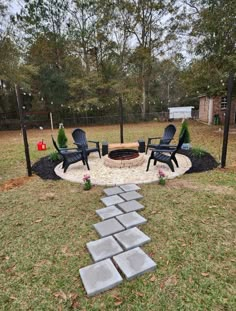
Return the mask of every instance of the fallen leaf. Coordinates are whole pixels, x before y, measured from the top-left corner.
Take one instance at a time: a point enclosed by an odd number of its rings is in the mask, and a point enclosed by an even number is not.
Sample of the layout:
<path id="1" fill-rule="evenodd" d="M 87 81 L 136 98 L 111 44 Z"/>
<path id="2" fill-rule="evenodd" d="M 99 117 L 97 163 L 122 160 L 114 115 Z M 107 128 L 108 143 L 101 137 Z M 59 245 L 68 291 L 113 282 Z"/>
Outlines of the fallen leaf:
<path id="1" fill-rule="evenodd" d="M 42 222 L 42 219 L 38 219 L 33 222 L 38 223 Z"/>
<path id="2" fill-rule="evenodd" d="M 114 294 L 112 295 L 111 296 L 115 299 L 121 301 L 123 299 L 119 296 Z"/>
<path id="3" fill-rule="evenodd" d="M 140 292 L 136 292 L 136 295 L 142 297 L 144 296 L 144 294 Z"/>
<path id="4" fill-rule="evenodd" d="M 54 296 L 54 297 L 58 298 L 62 298 L 63 300 L 67 300 L 67 296 L 66 295 L 63 291 L 58 291 L 60 292 L 57 292 L 53 294 Z"/>
<path id="5" fill-rule="evenodd" d="M 205 272 L 202 272 L 201 275 L 205 277 L 209 276 L 209 273 Z"/>
<path id="6" fill-rule="evenodd" d="M 78 296 L 78 294 L 76 293 L 69 293 L 67 296 L 72 300 L 71 304 L 71 308 L 76 309 L 78 309 L 79 305 L 79 301 L 77 300 Z"/>
<path id="7" fill-rule="evenodd" d="M 68 253 L 68 246 L 63 246 L 61 249 L 62 253 L 64 254 Z"/>
<path id="8" fill-rule="evenodd" d="M 79 302 L 78 301 L 74 301 L 71 306 L 73 309 L 78 309 L 79 305 Z"/>
<path id="9" fill-rule="evenodd" d="M 175 275 L 172 276 L 166 279 L 165 283 L 164 281 L 165 286 L 176 285 L 177 285 L 177 279 Z"/>
<path id="10" fill-rule="evenodd" d="M 14 300 L 18 299 L 14 296 L 10 296 L 10 299 Z"/>
<path id="11" fill-rule="evenodd" d="M 156 280 L 156 276 L 154 275 L 149 279 L 151 282 L 155 282 Z"/>
<path id="12" fill-rule="evenodd" d="M 77 293 L 70 293 L 66 296 L 69 296 L 67 297 L 73 300 L 77 299 L 78 295 Z"/>
<path id="13" fill-rule="evenodd" d="M 16 268 L 16 264 L 12 265 L 14 266 L 9 267 L 6 271 L 7 272 L 11 272 L 15 270 Z"/>

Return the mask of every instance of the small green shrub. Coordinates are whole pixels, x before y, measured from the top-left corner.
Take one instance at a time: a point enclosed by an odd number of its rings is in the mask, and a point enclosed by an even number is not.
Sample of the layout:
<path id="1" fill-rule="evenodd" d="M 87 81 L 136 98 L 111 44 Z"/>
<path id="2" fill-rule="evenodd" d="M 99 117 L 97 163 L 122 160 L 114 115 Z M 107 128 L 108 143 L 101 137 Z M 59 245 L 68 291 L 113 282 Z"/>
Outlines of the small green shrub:
<path id="1" fill-rule="evenodd" d="M 60 160 L 60 155 L 56 152 L 54 152 L 49 155 L 49 159 L 53 162 L 55 162 L 59 160 Z"/>
<path id="2" fill-rule="evenodd" d="M 68 140 L 65 134 L 65 132 L 63 124 L 61 123 L 59 126 L 57 141 L 60 148 L 67 148 L 67 140 Z"/>
<path id="3" fill-rule="evenodd" d="M 193 156 L 200 158 L 206 154 L 208 152 L 200 147 L 195 147 L 191 149 L 191 152 Z"/>
<path id="4" fill-rule="evenodd" d="M 182 124 L 179 136 L 181 137 L 185 129 L 186 133 L 184 143 L 190 143 L 190 134 L 188 126 L 187 120 L 184 120 L 182 123 Z"/>

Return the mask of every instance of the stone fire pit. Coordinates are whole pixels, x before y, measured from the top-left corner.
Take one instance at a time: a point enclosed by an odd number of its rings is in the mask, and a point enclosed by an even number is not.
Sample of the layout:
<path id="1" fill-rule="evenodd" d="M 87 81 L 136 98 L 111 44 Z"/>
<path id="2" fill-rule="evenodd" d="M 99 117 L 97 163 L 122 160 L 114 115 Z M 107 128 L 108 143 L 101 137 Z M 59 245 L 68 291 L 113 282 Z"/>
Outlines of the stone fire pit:
<path id="1" fill-rule="evenodd" d="M 142 153 L 140 154 L 137 150 L 129 149 L 117 149 L 119 150 L 114 150 L 109 153 L 109 154 L 104 156 L 103 159 L 104 165 L 111 168 L 128 168 L 133 167 L 140 166 L 144 163 L 145 159 L 144 154 Z"/>

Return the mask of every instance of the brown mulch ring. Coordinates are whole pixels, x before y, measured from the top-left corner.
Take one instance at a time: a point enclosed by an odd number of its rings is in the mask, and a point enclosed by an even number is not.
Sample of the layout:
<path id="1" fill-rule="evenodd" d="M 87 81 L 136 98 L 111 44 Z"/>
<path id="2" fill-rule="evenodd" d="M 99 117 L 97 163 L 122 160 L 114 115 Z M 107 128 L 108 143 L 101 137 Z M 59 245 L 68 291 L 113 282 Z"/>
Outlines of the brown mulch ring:
<path id="1" fill-rule="evenodd" d="M 218 164 L 216 160 L 208 153 L 204 154 L 203 156 L 199 157 L 194 156 L 191 152 L 191 150 L 182 150 L 178 153 L 180 153 L 190 158 L 190 159 L 192 163 L 192 167 L 185 173 L 193 173 L 202 172 L 214 169 L 214 168 L 218 167 Z M 53 162 L 48 156 L 42 158 L 38 161 L 32 166 L 32 171 L 43 179 L 59 180 L 61 178 L 55 174 L 54 169 L 60 162 L 61 161 L 57 161 Z"/>

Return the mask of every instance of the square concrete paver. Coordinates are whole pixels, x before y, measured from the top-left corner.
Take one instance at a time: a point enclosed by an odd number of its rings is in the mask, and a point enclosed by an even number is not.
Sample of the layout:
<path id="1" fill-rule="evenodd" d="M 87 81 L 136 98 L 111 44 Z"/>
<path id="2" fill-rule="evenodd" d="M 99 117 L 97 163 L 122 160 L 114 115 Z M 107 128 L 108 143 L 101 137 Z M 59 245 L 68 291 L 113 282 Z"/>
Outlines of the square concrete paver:
<path id="1" fill-rule="evenodd" d="M 140 190 L 141 188 L 135 184 L 127 184 L 123 185 L 118 186 L 125 191 L 127 192 L 129 191 L 133 191 Z"/>
<path id="2" fill-rule="evenodd" d="M 125 192 L 120 194 L 121 197 L 127 201 L 139 199 L 143 198 L 143 196 L 137 192 L 135 191 L 128 191 L 130 192 Z"/>
<path id="3" fill-rule="evenodd" d="M 126 229 L 134 227 L 139 225 L 144 224 L 147 222 L 147 219 L 146 219 L 140 215 L 136 212 L 132 212 L 117 216 L 116 217 L 116 218 Z"/>
<path id="4" fill-rule="evenodd" d="M 144 209 L 144 206 L 137 201 L 136 200 L 132 200 L 130 201 L 118 204 L 118 206 L 122 211 L 126 213 L 134 211 L 138 211 L 139 210 Z"/>
<path id="5" fill-rule="evenodd" d="M 107 197 L 101 198 L 101 201 L 107 206 L 113 205 L 124 202 L 124 201 L 120 196 L 116 195 L 111 195 L 113 196 L 109 196 Z"/>
<path id="6" fill-rule="evenodd" d="M 125 191 L 123 190 L 119 187 L 118 186 L 116 187 L 107 188 L 103 190 L 106 195 L 109 196 L 119 194 Z"/>
<path id="7" fill-rule="evenodd" d="M 96 209 L 96 214 L 103 220 L 104 220 L 120 215 L 124 213 L 119 209 L 116 206 L 112 205 L 113 206 L 108 206 L 108 207 L 97 210 Z"/>
<path id="8" fill-rule="evenodd" d="M 98 240 L 89 242 L 86 244 L 89 251 L 92 257 L 95 262 L 103 260 L 109 258 L 122 252 L 123 252 L 123 250 L 116 240 L 111 236 L 110 236 Z"/>
<path id="9" fill-rule="evenodd" d="M 106 260 L 96 263 L 80 269 L 79 270 L 80 275 L 84 286 L 88 296 L 93 296 L 107 290 L 112 288 L 121 283 L 123 279 L 119 273 L 110 259 L 106 259 Z"/>
<path id="10" fill-rule="evenodd" d="M 138 248 L 133 249 L 118 255 L 114 256 L 113 258 L 115 262 L 128 280 L 132 279 L 146 272 L 148 272 L 154 270 L 156 266 L 156 263 L 142 250 L 138 247 Z"/>
<path id="11" fill-rule="evenodd" d="M 129 229 L 128 229 L 122 232 L 115 234 L 114 236 L 125 250 L 128 250 L 142 245 L 152 240 L 149 237 L 136 227 L 133 228 Z"/>
<path id="12" fill-rule="evenodd" d="M 122 231 L 126 229 L 115 219 L 113 218 L 110 219 L 106 220 L 93 225 L 95 229 L 101 237 L 105 237 Z"/>

